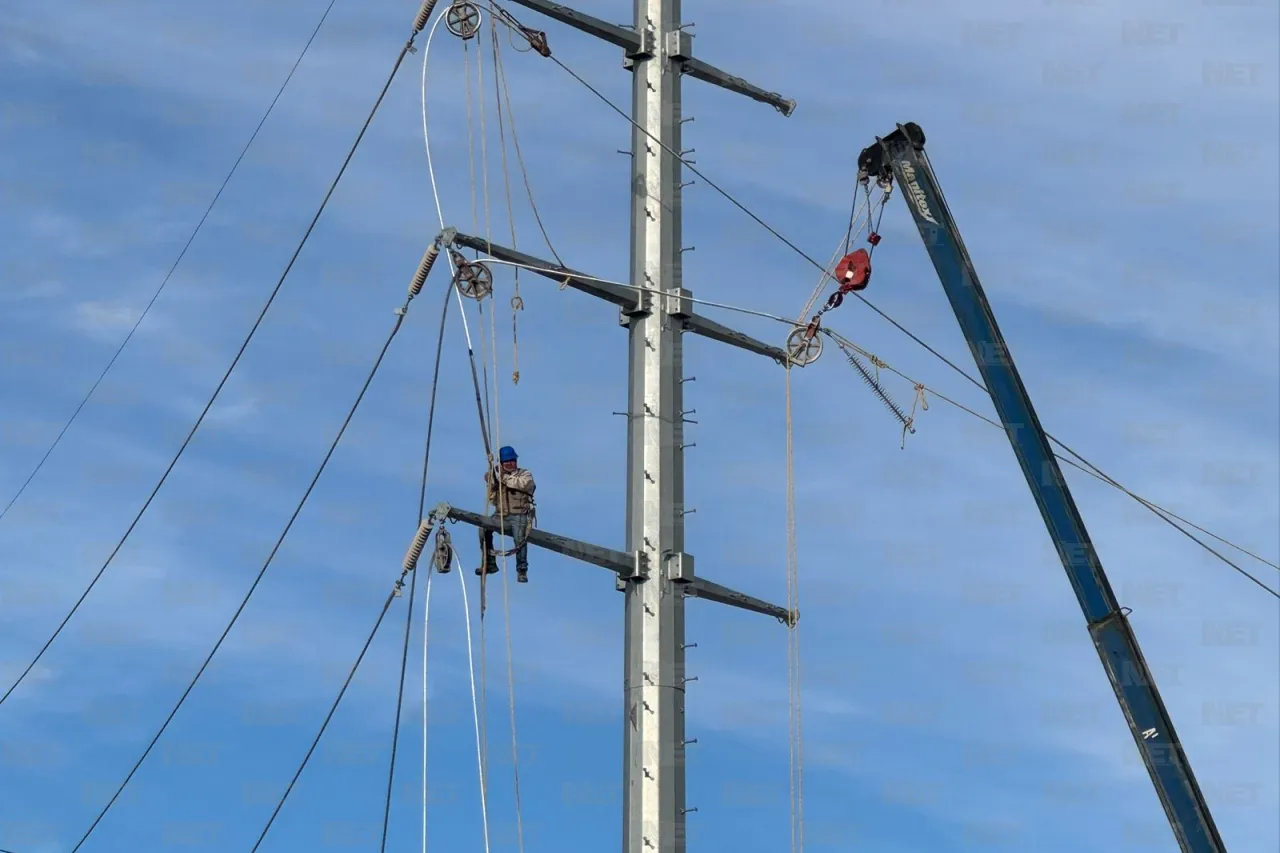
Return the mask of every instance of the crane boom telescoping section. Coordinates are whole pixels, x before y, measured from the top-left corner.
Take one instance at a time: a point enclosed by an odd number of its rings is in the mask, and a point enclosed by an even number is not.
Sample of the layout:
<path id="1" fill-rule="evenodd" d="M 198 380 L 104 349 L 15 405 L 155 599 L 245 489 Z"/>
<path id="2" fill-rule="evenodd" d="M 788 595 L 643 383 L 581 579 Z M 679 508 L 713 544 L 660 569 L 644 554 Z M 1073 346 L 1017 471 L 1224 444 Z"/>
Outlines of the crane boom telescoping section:
<path id="1" fill-rule="evenodd" d="M 1086 624 L 1183 853 L 1225 853 L 1225 848 L 1124 611 L 1120 609 L 1050 445 L 1015 366 L 925 153 L 923 132 L 918 125 L 908 123 L 864 150 L 859 157 L 859 173 L 873 179 L 892 177 L 900 187 L 1016 455 L 1084 613 Z"/>

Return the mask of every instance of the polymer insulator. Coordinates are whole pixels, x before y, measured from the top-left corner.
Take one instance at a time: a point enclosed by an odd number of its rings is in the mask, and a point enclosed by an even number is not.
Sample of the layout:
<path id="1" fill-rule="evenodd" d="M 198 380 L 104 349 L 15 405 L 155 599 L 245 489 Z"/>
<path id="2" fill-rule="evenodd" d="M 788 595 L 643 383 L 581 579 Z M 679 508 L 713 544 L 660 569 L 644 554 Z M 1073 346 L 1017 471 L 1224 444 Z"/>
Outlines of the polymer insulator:
<path id="1" fill-rule="evenodd" d="M 842 346 L 841 347 L 849 362 L 887 408 L 913 436 L 915 431 L 910 419 L 889 396 L 887 392 L 863 365 L 854 353 Z"/>
<path id="2" fill-rule="evenodd" d="M 412 280 L 408 291 L 410 298 L 414 298 L 420 293 L 439 254 L 439 247 L 433 243 L 426 251 Z"/>
<path id="3" fill-rule="evenodd" d="M 427 23 L 433 12 L 438 0 L 424 0 L 421 8 L 414 22 L 414 34 L 419 33 L 423 31 Z"/>
<path id="4" fill-rule="evenodd" d="M 433 524 L 432 519 L 428 517 L 423 519 L 406 554 L 402 565 L 406 572 L 414 570 L 430 536 Z"/>

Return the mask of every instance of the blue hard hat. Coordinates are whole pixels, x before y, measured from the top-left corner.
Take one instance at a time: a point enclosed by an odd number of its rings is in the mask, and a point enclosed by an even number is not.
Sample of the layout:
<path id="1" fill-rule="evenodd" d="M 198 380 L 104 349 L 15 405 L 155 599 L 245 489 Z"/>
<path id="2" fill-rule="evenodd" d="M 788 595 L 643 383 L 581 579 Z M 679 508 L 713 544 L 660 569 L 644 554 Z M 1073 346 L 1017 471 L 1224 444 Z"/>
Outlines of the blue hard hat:
<path id="1" fill-rule="evenodd" d="M 499 459 L 501 462 L 516 461 L 518 457 L 514 448 L 510 446 L 503 446 L 499 451 Z"/>

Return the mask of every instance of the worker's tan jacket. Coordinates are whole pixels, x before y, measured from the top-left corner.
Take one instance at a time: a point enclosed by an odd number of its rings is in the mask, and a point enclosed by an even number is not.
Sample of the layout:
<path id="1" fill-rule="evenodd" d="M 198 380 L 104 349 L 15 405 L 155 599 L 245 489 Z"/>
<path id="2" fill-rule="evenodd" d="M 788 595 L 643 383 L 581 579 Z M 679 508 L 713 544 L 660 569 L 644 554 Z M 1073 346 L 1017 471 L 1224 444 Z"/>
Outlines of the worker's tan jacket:
<path id="1" fill-rule="evenodd" d="M 491 474 L 487 473 L 485 478 L 489 486 L 488 497 L 490 504 L 498 506 L 498 513 L 502 515 L 527 514 L 531 511 L 536 486 L 530 471 L 518 467 L 515 471 L 501 474 L 501 488 L 497 488 L 493 482 Z M 495 491 L 502 494 L 496 496 Z"/>

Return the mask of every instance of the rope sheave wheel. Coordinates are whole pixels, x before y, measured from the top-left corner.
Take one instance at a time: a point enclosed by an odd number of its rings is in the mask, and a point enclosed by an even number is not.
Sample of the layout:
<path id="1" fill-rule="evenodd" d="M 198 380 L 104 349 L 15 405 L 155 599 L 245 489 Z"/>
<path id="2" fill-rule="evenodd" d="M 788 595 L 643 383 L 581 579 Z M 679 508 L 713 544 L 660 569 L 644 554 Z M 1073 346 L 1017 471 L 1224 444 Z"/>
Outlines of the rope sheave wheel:
<path id="1" fill-rule="evenodd" d="M 823 352 L 823 340 L 811 326 L 798 326 L 788 335 L 785 347 L 790 363 L 802 367 L 816 362 Z"/>
<path id="2" fill-rule="evenodd" d="M 462 2 L 454 2 L 447 12 L 445 22 L 446 27 L 451 33 L 465 41 L 474 38 L 479 32 L 482 20 L 481 10 L 473 3 L 462 0 Z"/>
<path id="3" fill-rule="evenodd" d="M 441 574 L 448 573 L 451 569 L 453 558 L 453 547 L 449 533 L 442 524 L 436 532 L 435 548 L 433 556 L 436 571 Z"/>
<path id="4" fill-rule="evenodd" d="M 462 295 L 478 301 L 483 299 L 491 294 L 493 290 L 493 282 L 492 273 L 488 266 L 480 262 L 472 262 L 456 257 L 455 262 L 457 269 L 454 278 L 454 284 Z"/>

